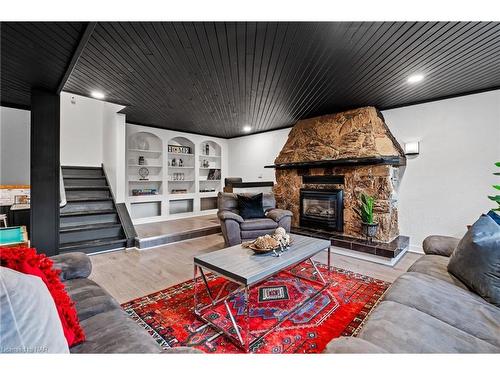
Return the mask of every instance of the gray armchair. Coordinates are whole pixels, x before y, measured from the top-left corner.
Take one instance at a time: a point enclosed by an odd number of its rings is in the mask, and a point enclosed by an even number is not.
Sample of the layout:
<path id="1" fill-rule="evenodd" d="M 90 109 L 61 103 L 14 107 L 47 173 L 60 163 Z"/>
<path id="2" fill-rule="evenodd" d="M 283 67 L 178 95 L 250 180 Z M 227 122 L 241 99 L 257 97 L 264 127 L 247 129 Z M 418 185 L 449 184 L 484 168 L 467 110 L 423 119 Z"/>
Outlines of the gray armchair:
<path id="1" fill-rule="evenodd" d="M 247 240 L 251 240 L 266 234 L 272 234 L 276 228 L 282 227 L 288 232 L 290 231 L 292 212 L 276 208 L 276 202 L 273 194 L 263 194 L 263 206 L 266 217 L 245 220 L 239 215 L 237 194 L 233 193 L 218 193 L 218 217 L 220 221 L 224 239 L 227 246 L 232 246 Z M 255 194 L 247 193 L 241 193 L 240 195 L 251 196 Z"/>

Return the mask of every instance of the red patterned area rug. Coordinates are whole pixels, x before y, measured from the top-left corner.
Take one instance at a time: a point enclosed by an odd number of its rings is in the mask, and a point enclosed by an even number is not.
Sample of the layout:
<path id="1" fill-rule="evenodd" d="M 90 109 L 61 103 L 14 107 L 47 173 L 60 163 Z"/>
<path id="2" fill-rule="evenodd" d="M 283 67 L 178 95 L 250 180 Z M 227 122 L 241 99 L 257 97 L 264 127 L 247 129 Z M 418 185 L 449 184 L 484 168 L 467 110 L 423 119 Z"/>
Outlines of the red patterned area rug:
<path id="1" fill-rule="evenodd" d="M 331 285 L 312 300 L 306 303 L 275 330 L 253 347 L 251 351 L 257 353 L 321 353 L 329 341 L 336 337 L 355 335 L 358 329 L 388 288 L 390 283 L 334 267 L 329 272 L 326 265 L 317 262 L 317 267 Z M 233 342 L 196 317 L 193 311 L 194 301 L 194 280 L 190 280 L 141 298 L 136 299 L 122 305 L 125 311 L 154 337 L 162 347 L 188 346 L 197 348 L 209 353 L 244 353 Z M 314 280 L 318 279 L 310 263 L 304 263 L 291 270 L 282 272 L 262 283 L 253 287 L 250 292 L 249 327 L 253 337 L 259 336 L 286 316 L 291 309 L 319 289 L 317 283 L 297 277 L 298 274 Z M 207 278 L 211 289 L 217 296 L 223 296 L 234 291 L 238 285 L 211 274 Z M 237 293 L 229 299 L 229 305 L 239 325 L 245 313 L 242 293 Z M 229 316 L 225 310 L 225 306 L 222 304 L 206 314 L 206 318 L 223 326 L 229 322 Z M 202 302 L 209 303 L 209 298 L 202 284 L 198 282 L 198 291 Z"/>

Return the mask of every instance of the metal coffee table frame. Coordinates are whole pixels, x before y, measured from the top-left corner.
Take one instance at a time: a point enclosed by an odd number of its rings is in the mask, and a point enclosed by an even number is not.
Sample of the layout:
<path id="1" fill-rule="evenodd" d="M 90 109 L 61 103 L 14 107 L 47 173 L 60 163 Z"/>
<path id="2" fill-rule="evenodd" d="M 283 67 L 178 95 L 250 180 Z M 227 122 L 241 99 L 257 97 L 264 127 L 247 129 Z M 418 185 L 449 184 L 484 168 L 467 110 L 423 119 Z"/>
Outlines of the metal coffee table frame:
<path id="1" fill-rule="evenodd" d="M 311 256 L 310 258 L 300 261 L 270 275 L 266 279 L 250 284 L 246 285 L 225 275 L 223 275 L 209 268 L 195 263 L 194 268 L 194 313 L 200 319 L 228 338 L 247 353 L 250 349 L 271 333 L 292 316 L 302 307 L 314 299 L 327 288 L 332 284 L 326 280 L 317 267 Z M 295 305 L 289 313 L 261 335 L 250 341 L 251 334 L 249 325 L 250 321 L 249 313 L 250 309 L 249 302 L 250 288 L 268 279 L 281 272 L 289 272 L 304 262 L 309 262 L 313 267 L 320 280 L 314 280 L 294 273 L 293 276 L 321 285 L 321 288 L 317 290 L 314 294 Z M 223 303 L 228 314 L 233 328 L 236 334 L 237 340 L 233 335 L 209 320 L 203 317 L 203 312 L 218 305 L 219 303 Z M 239 285 L 234 291 L 225 296 L 219 296 L 222 292 L 222 287 L 216 296 L 212 293 L 204 269 L 205 268 L 210 272 Z M 244 301 L 244 326 L 238 325 L 228 303 L 228 299 L 243 291 Z M 198 281 L 203 283 L 211 302 L 205 305 L 198 306 Z M 328 274 L 330 271 L 330 262 L 331 252 L 328 246 Z M 241 332 L 241 328 L 245 330 L 245 339 Z"/>

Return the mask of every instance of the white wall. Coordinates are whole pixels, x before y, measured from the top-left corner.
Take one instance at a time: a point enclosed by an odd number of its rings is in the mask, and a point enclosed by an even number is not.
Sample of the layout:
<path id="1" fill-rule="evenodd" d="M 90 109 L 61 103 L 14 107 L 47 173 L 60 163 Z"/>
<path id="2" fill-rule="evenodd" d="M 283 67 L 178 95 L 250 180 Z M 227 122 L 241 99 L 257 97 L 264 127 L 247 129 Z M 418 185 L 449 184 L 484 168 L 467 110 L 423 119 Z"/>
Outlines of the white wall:
<path id="1" fill-rule="evenodd" d="M 280 130 L 230 139 L 228 140 L 229 154 L 229 171 L 228 176 L 233 177 L 242 177 L 244 181 L 275 181 L 274 169 L 270 168 L 264 168 L 265 165 L 270 165 L 274 164 L 274 160 L 284 145 L 291 128 L 288 128 Z"/>
<path id="2" fill-rule="evenodd" d="M 408 159 L 401 181 L 399 192 L 399 208 L 400 232 L 411 237 L 412 250 L 419 250 L 423 239 L 429 234 L 439 234 L 461 236 L 465 233 L 466 225 L 473 223 L 480 214 L 487 211 L 493 206 L 486 197 L 493 192 L 491 186 L 495 181 L 493 162 L 500 161 L 500 90 L 383 111 L 386 123 L 400 143 L 417 140 L 421 141 L 420 155 Z M 290 129 L 284 129 L 229 140 L 229 175 L 240 176 L 245 180 L 256 180 L 261 174 L 265 180 L 274 179 L 274 171 L 262 168 L 267 164 L 272 164 L 285 142 Z"/>
<path id="3" fill-rule="evenodd" d="M 0 185 L 30 185 L 30 111 L 4 107 L 0 107 Z"/>
<path id="4" fill-rule="evenodd" d="M 100 166 L 103 161 L 103 114 L 105 102 L 63 92 L 61 96 L 60 150 L 60 158 L 62 166 Z M 74 103 L 71 102 L 74 97 Z"/>
<path id="5" fill-rule="evenodd" d="M 124 183 L 126 177 L 125 172 L 126 166 L 125 154 L 126 156 L 126 132 L 125 115 L 116 113 L 123 107 L 108 103 L 105 103 L 103 116 L 102 141 L 103 162 L 106 173 L 117 203 L 125 202 L 126 191 L 126 187 Z"/>
<path id="6" fill-rule="evenodd" d="M 399 192 L 400 232 L 411 236 L 411 242 L 414 248 L 420 247 L 422 241 L 428 234 L 443 234 L 461 237 L 465 233 L 467 224 L 472 224 L 480 215 L 493 207 L 487 196 L 493 192 L 491 185 L 495 182 L 494 169 L 494 162 L 500 161 L 500 90 L 390 110 L 383 112 L 386 122 L 397 139 L 402 143 L 420 139 L 420 154 L 414 158 L 408 158 Z"/>

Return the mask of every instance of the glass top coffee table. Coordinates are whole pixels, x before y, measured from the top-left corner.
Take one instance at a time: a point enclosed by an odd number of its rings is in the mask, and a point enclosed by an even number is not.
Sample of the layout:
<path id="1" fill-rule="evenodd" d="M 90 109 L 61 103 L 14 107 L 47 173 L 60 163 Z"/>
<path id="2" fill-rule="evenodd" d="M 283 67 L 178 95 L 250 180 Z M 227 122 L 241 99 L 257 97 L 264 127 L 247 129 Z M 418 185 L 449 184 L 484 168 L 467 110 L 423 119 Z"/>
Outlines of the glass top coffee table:
<path id="1" fill-rule="evenodd" d="M 197 317 L 230 339 L 238 346 L 247 352 L 255 345 L 289 318 L 303 306 L 314 299 L 330 285 L 316 266 L 312 257 L 324 250 L 328 250 L 328 270 L 330 270 L 330 241 L 297 235 L 291 235 L 292 241 L 290 248 L 278 257 L 272 254 L 255 254 L 252 250 L 239 245 L 234 246 L 206 254 L 194 257 L 194 311 Z M 304 262 L 308 262 L 313 266 L 315 279 L 308 278 L 294 272 L 293 277 L 303 278 L 318 286 L 314 293 L 309 293 L 302 298 L 291 308 L 286 316 L 280 316 L 276 323 L 263 332 L 252 332 L 250 328 L 250 313 L 251 307 L 249 301 L 250 289 L 258 284 L 264 282 L 280 272 L 290 270 Z M 224 295 L 223 290 L 211 290 L 206 271 L 222 277 L 234 283 L 234 290 Z M 232 300 L 233 305 L 238 304 L 237 309 L 233 312 L 230 306 Z M 223 306 L 226 314 L 215 312 Z M 204 285 L 204 289 L 200 288 L 200 284 Z"/>

